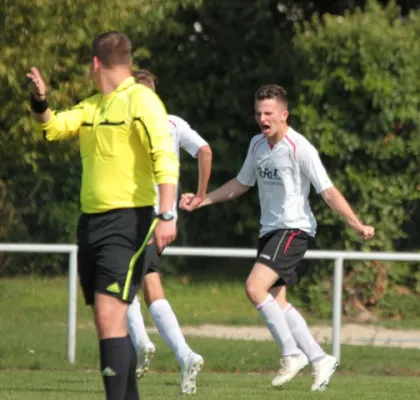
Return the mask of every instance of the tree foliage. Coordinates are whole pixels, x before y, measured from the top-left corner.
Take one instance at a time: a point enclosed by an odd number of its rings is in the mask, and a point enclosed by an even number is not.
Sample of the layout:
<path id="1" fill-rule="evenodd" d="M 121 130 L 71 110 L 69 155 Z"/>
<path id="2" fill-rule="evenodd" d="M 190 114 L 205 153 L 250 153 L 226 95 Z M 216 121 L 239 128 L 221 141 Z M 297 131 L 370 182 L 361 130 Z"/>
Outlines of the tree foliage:
<path id="1" fill-rule="evenodd" d="M 294 112 L 301 130 L 319 149 L 336 185 L 343 191 L 350 202 L 366 222 L 376 227 L 376 237 L 362 246 L 358 245 L 349 229 L 344 230 L 339 218 L 319 202 L 315 203 L 315 211 L 321 224 L 318 244 L 321 248 L 356 249 L 387 251 L 400 250 L 418 250 L 419 246 L 417 229 L 420 204 L 420 183 L 418 162 L 420 158 L 420 98 L 418 88 L 420 84 L 420 44 L 417 39 L 420 27 L 420 15 L 414 12 L 402 21 L 398 7 L 393 2 L 383 9 L 374 1 L 368 1 L 365 10 L 357 9 L 354 13 L 341 16 L 326 15 L 312 18 L 298 29 L 294 39 L 296 54 L 295 80 L 298 103 Z M 418 281 L 418 265 L 375 263 L 354 263 L 348 270 L 347 283 L 352 289 L 349 295 L 359 308 L 373 306 L 382 300 L 385 288 L 398 291 L 403 282 Z"/>
<path id="2" fill-rule="evenodd" d="M 57 2 L 50 0 L 5 0 L 0 6 L 1 35 L 0 84 L 1 88 L 0 127 L 2 138 L 0 145 L 1 168 L 0 173 L 0 241 L 61 242 L 73 242 L 79 206 L 80 166 L 77 142 L 46 143 L 32 132 L 28 116 L 29 104 L 28 90 L 24 85 L 26 73 L 32 65 L 39 67 L 45 78 L 50 89 L 49 102 L 56 110 L 69 107 L 92 93 L 89 76 L 90 44 L 95 34 L 109 30 L 118 30 L 144 36 L 153 32 L 178 8 L 200 3 L 200 0 L 114 0 L 110 1 L 66 0 Z M 0 255 L 1 272 L 16 273 L 23 269 L 31 272 L 33 264 L 31 259 L 19 257 L 12 265 L 10 256 Z M 149 57 L 148 49 L 143 45 L 135 48 L 135 56 Z M 56 270 L 55 262 L 40 269 L 45 272 Z M 168 27 L 168 31 L 176 30 L 178 25 L 174 23 Z"/>

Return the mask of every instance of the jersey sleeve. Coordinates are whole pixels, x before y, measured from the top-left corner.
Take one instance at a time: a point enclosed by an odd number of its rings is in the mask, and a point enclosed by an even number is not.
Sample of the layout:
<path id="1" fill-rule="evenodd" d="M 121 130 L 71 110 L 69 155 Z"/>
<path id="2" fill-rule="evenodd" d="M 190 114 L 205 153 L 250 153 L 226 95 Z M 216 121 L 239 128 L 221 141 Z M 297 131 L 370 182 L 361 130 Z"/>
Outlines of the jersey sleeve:
<path id="1" fill-rule="evenodd" d="M 298 160 L 300 164 L 301 169 L 305 176 L 309 179 L 311 183 L 314 187 L 317 193 L 320 193 L 329 188 L 333 186 L 333 184 L 321 160 L 318 152 L 313 145 L 308 142 L 297 154 Z"/>
<path id="2" fill-rule="evenodd" d="M 35 131 L 39 133 L 43 133 L 45 138 L 50 141 L 67 139 L 78 135 L 83 119 L 84 103 L 83 101 L 70 109 L 63 111 L 58 111 L 50 110 L 51 116 L 48 122 L 40 123 L 32 119 L 32 125 Z"/>
<path id="3" fill-rule="evenodd" d="M 156 184 L 165 184 L 163 183 L 177 184 L 179 173 L 179 164 L 178 159 L 174 150 L 172 138 L 169 130 L 167 113 L 164 105 L 158 96 L 151 90 L 147 88 L 143 88 L 142 90 L 136 93 L 136 100 L 134 120 L 140 123 L 135 125 L 138 129 L 142 143 L 151 157 Z"/>
<path id="4" fill-rule="evenodd" d="M 236 178 L 242 185 L 250 186 L 254 186 L 256 182 L 256 175 L 255 170 L 253 150 L 254 146 L 254 140 L 252 140 L 248 149 L 247 155 L 245 160 L 239 173 Z"/>
<path id="5" fill-rule="evenodd" d="M 186 151 L 193 157 L 195 158 L 199 150 L 202 146 L 209 145 L 195 130 L 194 131 L 186 121 L 180 118 L 169 118 L 170 123 L 174 124 L 177 133 L 177 137 L 179 141 L 179 146 Z"/>

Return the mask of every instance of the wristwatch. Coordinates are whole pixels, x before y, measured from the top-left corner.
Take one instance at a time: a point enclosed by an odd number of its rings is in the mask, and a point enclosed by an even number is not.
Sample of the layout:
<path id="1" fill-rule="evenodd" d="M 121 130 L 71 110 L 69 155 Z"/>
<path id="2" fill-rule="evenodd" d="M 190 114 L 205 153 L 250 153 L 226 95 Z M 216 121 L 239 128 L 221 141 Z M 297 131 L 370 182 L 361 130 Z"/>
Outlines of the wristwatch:
<path id="1" fill-rule="evenodd" d="M 165 211 L 161 213 L 156 216 L 161 220 L 165 221 L 169 221 L 174 219 L 174 213 L 170 211 Z"/>

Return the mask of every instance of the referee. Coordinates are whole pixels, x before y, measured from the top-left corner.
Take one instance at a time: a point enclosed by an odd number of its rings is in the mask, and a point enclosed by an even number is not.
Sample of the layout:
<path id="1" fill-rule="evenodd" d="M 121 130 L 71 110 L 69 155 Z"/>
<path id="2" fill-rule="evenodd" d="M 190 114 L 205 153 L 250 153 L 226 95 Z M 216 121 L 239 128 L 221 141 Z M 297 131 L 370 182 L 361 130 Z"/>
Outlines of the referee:
<path id="1" fill-rule="evenodd" d="M 113 31 L 98 35 L 92 42 L 91 66 L 91 77 L 98 94 L 86 99 L 71 109 L 58 113 L 49 109 L 46 84 L 38 70 L 33 66 L 27 75 L 31 82 L 31 116 L 34 129 L 50 141 L 79 137 L 82 164 L 81 205 L 82 214 L 79 220 L 77 232 L 79 277 L 86 303 L 92 306 L 99 339 L 101 369 L 107 400 L 139 400 L 136 379 L 136 353 L 127 331 L 127 309 L 140 287 L 145 263 L 143 250 L 148 241 L 154 240 L 160 251 L 176 238 L 175 220 L 172 212 L 179 171 L 179 166 L 169 131 L 165 107 L 155 93 L 147 87 L 136 83 L 131 74 L 131 42 L 124 34 Z M 155 182 L 159 189 L 159 211 L 156 216 L 153 207 L 156 201 Z"/>

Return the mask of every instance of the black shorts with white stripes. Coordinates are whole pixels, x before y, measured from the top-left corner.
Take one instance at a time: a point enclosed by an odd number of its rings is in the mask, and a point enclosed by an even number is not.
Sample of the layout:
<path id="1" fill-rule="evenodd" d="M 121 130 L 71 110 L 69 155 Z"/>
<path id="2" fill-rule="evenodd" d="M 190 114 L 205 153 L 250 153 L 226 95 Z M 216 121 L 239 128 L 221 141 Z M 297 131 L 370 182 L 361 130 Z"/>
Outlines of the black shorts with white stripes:
<path id="1" fill-rule="evenodd" d="M 308 246 L 309 235 L 301 230 L 291 229 L 280 229 L 268 233 L 261 237 L 259 241 L 257 256 L 257 262 L 266 265 L 271 268 L 279 274 L 280 278 L 273 286 L 288 286 L 297 284 L 303 274 L 302 268 L 300 263 L 303 258 Z"/>

